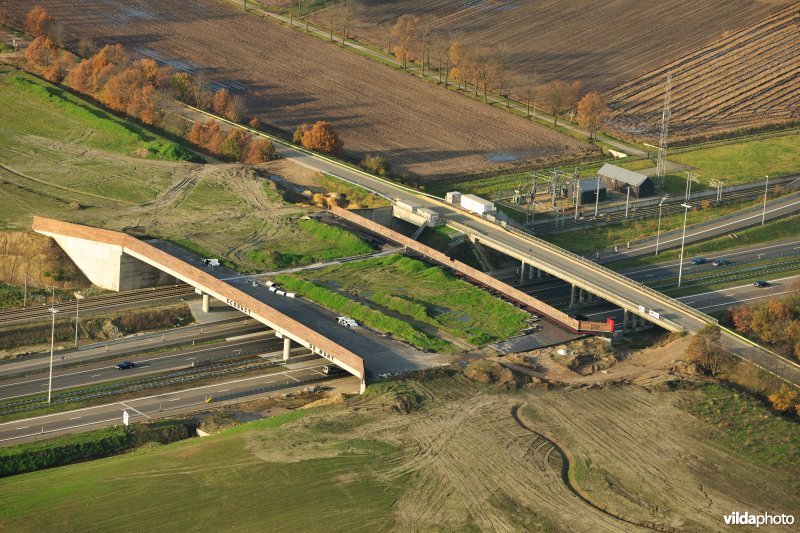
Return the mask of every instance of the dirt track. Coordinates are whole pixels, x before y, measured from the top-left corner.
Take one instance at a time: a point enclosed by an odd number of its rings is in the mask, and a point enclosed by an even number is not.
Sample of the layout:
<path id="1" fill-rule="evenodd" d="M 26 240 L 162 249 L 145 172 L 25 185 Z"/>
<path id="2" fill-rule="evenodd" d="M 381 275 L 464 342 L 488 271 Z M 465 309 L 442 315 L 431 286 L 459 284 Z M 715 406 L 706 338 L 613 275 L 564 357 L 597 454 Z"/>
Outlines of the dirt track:
<path id="1" fill-rule="evenodd" d="M 331 121 L 341 134 L 348 155 L 359 160 L 366 153 L 379 152 L 390 158 L 396 171 L 426 178 L 497 168 L 509 157 L 543 161 L 586 153 L 591 147 L 547 129 L 428 84 L 315 39 L 212 0 L 190 2 L 131 0 L 117 2 L 65 0 L 19 3 L 16 15 L 41 2 L 65 26 L 68 39 L 89 36 L 105 42 L 121 42 L 139 52 L 182 69 L 206 72 L 217 84 L 245 94 L 251 111 L 267 123 L 289 132 L 300 124 L 323 119 Z"/>

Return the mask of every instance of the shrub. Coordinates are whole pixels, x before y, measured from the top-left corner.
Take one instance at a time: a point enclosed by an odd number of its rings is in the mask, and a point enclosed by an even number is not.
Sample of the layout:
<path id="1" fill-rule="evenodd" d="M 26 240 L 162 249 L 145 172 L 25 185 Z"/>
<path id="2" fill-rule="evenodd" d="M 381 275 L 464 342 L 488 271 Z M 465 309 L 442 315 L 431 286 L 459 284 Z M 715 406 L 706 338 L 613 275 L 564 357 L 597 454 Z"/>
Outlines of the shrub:
<path id="1" fill-rule="evenodd" d="M 232 128 L 222 143 L 219 152 L 221 156 L 231 161 L 239 161 L 242 159 L 246 146 L 250 143 L 251 135 L 237 128 Z"/>
<path id="2" fill-rule="evenodd" d="M 292 142 L 295 144 L 302 144 L 303 138 L 305 132 L 311 128 L 305 124 L 297 127 L 293 134 Z"/>
<path id="3" fill-rule="evenodd" d="M 269 140 L 264 138 L 258 138 L 251 141 L 246 148 L 244 158 L 244 163 L 253 164 L 263 163 L 273 159 L 276 157 L 276 150 L 273 143 Z"/>
<path id="4" fill-rule="evenodd" d="M 380 155 L 375 154 L 373 155 L 368 155 L 363 159 L 362 164 L 366 169 L 375 174 L 382 177 L 387 177 L 390 172 L 390 163 Z"/>
<path id="5" fill-rule="evenodd" d="M 30 10 L 26 17 L 25 24 L 25 30 L 36 37 L 45 36 L 53 37 L 56 31 L 56 25 L 54 19 L 45 8 L 37 5 Z"/>
<path id="6" fill-rule="evenodd" d="M 685 352 L 687 359 L 695 363 L 705 372 L 711 375 L 716 375 L 721 372 L 726 361 L 725 352 L 720 340 L 721 336 L 721 329 L 716 325 L 709 324 L 703 327 L 691 340 Z"/>
<path id="7" fill-rule="evenodd" d="M 786 385 L 782 385 L 780 389 L 769 395 L 768 398 L 774 410 L 781 412 L 789 412 L 793 407 L 798 397 L 798 392 Z"/>

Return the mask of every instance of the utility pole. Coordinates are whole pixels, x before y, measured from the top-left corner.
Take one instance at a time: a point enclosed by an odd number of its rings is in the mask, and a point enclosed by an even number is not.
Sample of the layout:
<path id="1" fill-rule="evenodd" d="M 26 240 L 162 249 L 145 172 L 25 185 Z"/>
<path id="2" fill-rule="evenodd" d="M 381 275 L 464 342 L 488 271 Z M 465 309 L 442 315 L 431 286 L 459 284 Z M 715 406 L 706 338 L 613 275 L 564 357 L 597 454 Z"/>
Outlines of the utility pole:
<path id="1" fill-rule="evenodd" d="M 765 217 L 767 200 L 768 190 L 768 185 L 769 177 L 767 174 L 766 178 L 765 187 L 764 198 L 762 214 L 762 220 L 761 225 L 763 226 L 765 222 Z"/>
<path id="2" fill-rule="evenodd" d="M 658 222 L 657 233 L 657 237 L 655 251 L 655 255 L 657 256 L 659 249 L 660 231 L 660 227 L 663 203 L 669 198 L 669 195 L 665 195 L 660 201 L 658 205 L 659 209 Z"/>
<path id="3" fill-rule="evenodd" d="M 678 288 L 681 288 L 683 266 L 684 250 L 685 239 L 686 227 L 688 212 L 692 207 L 689 203 L 682 203 L 681 206 L 685 208 L 685 213 L 682 236 L 681 245 L 680 257 L 679 262 L 679 267 Z"/>
<path id="4" fill-rule="evenodd" d="M 724 181 L 712 178 L 709 181 L 710 185 L 711 185 L 716 188 L 717 193 L 716 196 L 716 200 L 717 202 L 721 202 L 722 198 L 722 188 Z"/>
<path id="5" fill-rule="evenodd" d="M 596 218 L 598 215 L 599 200 L 600 188 L 600 177 L 598 174 L 597 178 L 596 187 L 596 197 L 595 208 L 594 217 Z"/>
<path id="6" fill-rule="evenodd" d="M 666 170 L 665 171 L 669 122 L 671 115 L 670 105 L 671 93 L 671 73 L 667 73 L 665 88 L 664 105 L 662 115 L 662 121 L 657 162 L 657 176 L 660 187 L 663 187 L 665 182 Z"/>
<path id="7" fill-rule="evenodd" d="M 574 220 L 578 221 L 578 216 L 581 198 L 581 188 L 579 180 L 575 180 L 574 184 L 575 192 L 575 213 Z"/>
<path id="8" fill-rule="evenodd" d="M 699 183 L 699 179 L 698 179 L 696 174 L 691 171 L 686 171 L 687 177 L 686 193 L 685 200 L 687 203 L 690 199 L 691 191 L 691 184 L 694 182 Z"/>

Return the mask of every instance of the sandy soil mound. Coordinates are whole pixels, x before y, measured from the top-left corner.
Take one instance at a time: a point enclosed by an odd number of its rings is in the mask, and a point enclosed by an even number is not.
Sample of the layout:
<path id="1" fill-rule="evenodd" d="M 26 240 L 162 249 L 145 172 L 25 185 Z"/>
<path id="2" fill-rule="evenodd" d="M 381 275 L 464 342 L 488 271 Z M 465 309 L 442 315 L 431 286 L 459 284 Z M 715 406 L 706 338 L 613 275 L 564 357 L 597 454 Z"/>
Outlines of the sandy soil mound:
<path id="1" fill-rule="evenodd" d="M 41 286 L 48 285 L 54 285 L 59 288 L 76 287 L 88 287 L 90 284 L 77 267 L 51 238 L 31 232 L 0 232 L 0 255 L 3 259 L 0 263 L 0 282 L 18 285 L 23 285 L 26 272 L 29 284 Z"/>

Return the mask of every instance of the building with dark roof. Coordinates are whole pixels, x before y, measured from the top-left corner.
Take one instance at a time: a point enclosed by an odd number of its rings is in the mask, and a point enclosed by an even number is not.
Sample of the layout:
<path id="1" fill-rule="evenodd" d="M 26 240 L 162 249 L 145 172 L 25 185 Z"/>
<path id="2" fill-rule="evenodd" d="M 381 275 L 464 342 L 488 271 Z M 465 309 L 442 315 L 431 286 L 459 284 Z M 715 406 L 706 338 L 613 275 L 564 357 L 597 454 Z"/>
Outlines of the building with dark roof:
<path id="1" fill-rule="evenodd" d="M 580 191 L 580 205 L 591 203 L 594 204 L 597 199 L 596 196 L 596 192 L 598 181 L 596 177 L 591 178 L 585 178 L 577 181 Z M 599 183 L 599 201 L 605 201 L 606 197 L 607 187 L 602 178 Z M 575 182 L 569 188 L 570 197 L 574 197 Z"/>
<path id="2" fill-rule="evenodd" d="M 610 190 L 626 193 L 627 189 L 630 188 L 631 193 L 634 197 L 639 198 L 650 196 L 655 193 L 655 186 L 652 180 L 646 175 L 619 167 L 606 163 L 598 172 L 598 174 Z"/>

